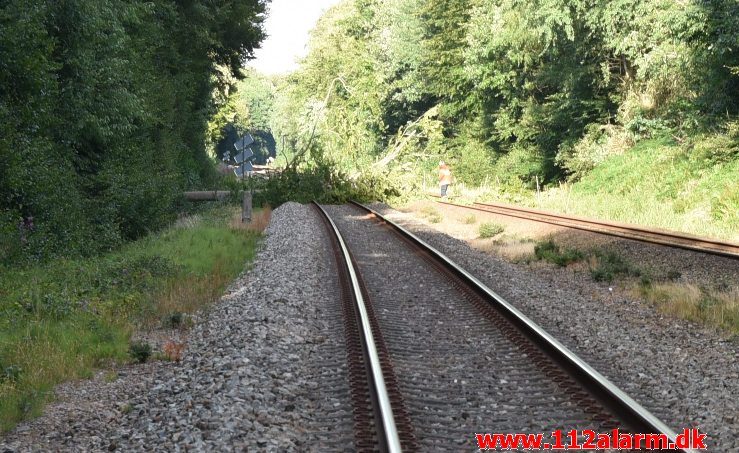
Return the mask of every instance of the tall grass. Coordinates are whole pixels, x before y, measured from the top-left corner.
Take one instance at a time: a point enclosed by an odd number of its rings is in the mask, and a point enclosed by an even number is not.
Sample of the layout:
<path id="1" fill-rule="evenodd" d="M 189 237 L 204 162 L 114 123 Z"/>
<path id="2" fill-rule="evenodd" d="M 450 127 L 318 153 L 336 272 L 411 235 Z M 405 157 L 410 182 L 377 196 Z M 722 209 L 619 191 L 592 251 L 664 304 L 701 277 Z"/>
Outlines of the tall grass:
<path id="1" fill-rule="evenodd" d="M 59 260 L 32 269 L 0 269 L 0 431 L 8 430 L 21 420 L 37 415 L 49 399 L 54 385 L 67 380 L 90 376 L 95 368 L 126 360 L 129 339 L 136 326 L 155 327 L 174 314 L 191 313 L 216 300 L 224 288 L 254 256 L 261 230 L 269 219 L 269 211 L 257 211 L 254 216 L 256 223 L 245 228 L 234 228 L 231 223 L 235 209 L 221 207 L 202 215 L 178 221 L 171 229 L 130 244 L 118 251 L 91 260 Z"/>
<path id="2" fill-rule="evenodd" d="M 652 226 L 695 234 L 722 238 L 739 241 L 739 153 L 731 159 L 717 162 L 695 150 L 701 143 L 690 149 L 679 145 L 669 139 L 655 139 L 642 142 L 625 154 L 612 157 L 597 167 L 576 183 L 563 185 L 543 192 L 540 196 L 532 198 L 531 204 L 541 208 L 562 212 Z"/>
<path id="3" fill-rule="evenodd" d="M 735 288 L 727 291 L 720 291 L 704 289 L 690 284 L 666 282 L 639 286 L 639 293 L 663 312 L 689 320 L 720 328 L 735 335 L 739 335 L 739 289 Z"/>
<path id="4" fill-rule="evenodd" d="M 687 141 L 678 143 L 671 137 L 656 138 L 642 141 L 626 152 L 609 157 L 577 181 L 553 185 L 540 192 L 525 189 L 523 185 L 502 185 L 493 174 L 481 188 L 455 184 L 459 202 L 484 201 L 499 201 L 583 216 L 651 226 L 705 236 L 721 238 L 739 242 L 739 142 L 735 139 L 739 132 L 709 134 L 693 137 Z"/>

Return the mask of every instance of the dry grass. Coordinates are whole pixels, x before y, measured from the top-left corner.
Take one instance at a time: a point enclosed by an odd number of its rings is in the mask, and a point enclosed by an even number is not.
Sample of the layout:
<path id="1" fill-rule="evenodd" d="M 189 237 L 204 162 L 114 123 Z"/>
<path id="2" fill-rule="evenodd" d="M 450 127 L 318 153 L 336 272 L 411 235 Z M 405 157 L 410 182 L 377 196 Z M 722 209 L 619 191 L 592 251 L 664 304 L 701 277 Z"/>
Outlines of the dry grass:
<path id="1" fill-rule="evenodd" d="M 733 288 L 726 291 L 706 290 L 692 284 L 670 283 L 660 283 L 649 285 L 642 285 L 638 291 L 645 299 L 657 306 L 660 311 L 685 319 L 726 330 L 734 334 L 739 334 L 739 288 Z"/>
<path id="2" fill-rule="evenodd" d="M 443 216 L 435 207 L 431 206 L 426 206 L 421 208 L 419 212 L 422 218 L 426 219 L 429 223 L 438 223 L 443 220 Z"/>
<path id="3" fill-rule="evenodd" d="M 207 275 L 190 275 L 185 278 L 180 278 L 170 281 L 165 290 L 158 296 L 156 307 L 158 316 L 165 316 L 174 313 L 193 313 L 219 299 L 224 288 L 232 279 L 232 272 L 226 270 L 223 262 L 217 261 L 212 272 Z"/>
<path id="4" fill-rule="evenodd" d="M 174 225 L 175 228 L 193 228 L 197 226 L 202 220 L 202 216 L 197 214 L 193 214 L 195 215 L 181 216 L 177 219 Z"/>
<path id="5" fill-rule="evenodd" d="M 257 232 L 263 232 L 269 224 L 271 217 L 272 210 L 269 205 L 265 205 L 263 208 L 252 211 L 252 219 L 248 224 L 241 221 L 241 209 L 236 210 L 230 221 L 229 226 L 234 229 L 244 229 Z"/>
<path id="6" fill-rule="evenodd" d="M 526 262 L 531 261 L 534 257 L 535 242 L 528 239 L 522 239 L 515 236 L 508 236 L 504 235 L 494 241 L 484 240 L 477 240 L 473 241 L 474 247 L 487 253 L 493 253 L 501 256 L 513 262 Z"/>
<path id="7" fill-rule="evenodd" d="M 463 223 L 467 225 L 473 225 L 477 223 L 477 219 L 475 215 L 467 215 L 469 216 L 465 216 L 463 220 Z"/>
<path id="8" fill-rule="evenodd" d="M 179 362 L 182 358 L 183 352 L 187 345 L 183 342 L 177 342 L 170 339 L 163 346 L 163 353 L 167 360 Z"/>

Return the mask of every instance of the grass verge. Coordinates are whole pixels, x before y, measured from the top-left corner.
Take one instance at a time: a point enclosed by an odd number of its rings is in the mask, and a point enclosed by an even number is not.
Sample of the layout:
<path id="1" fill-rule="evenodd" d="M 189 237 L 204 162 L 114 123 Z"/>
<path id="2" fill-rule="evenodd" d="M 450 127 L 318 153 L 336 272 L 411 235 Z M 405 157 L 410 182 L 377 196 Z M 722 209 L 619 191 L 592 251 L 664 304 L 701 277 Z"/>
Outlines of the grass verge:
<path id="1" fill-rule="evenodd" d="M 696 137 L 686 143 L 678 144 L 671 138 L 657 138 L 641 142 L 624 154 L 612 156 L 576 182 L 561 185 L 547 190 L 527 204 L 540 208 L 559 212 L 658 227 L 700 235 L 739 241 L 739 146 L 735 140 L 721 134 Z"/>
<path id="2" fill-rule="evenodd" d="M 739 289 L 725 291 L 707 290 L 691 284 L 668 282 L 662 283 L 646 284 L 638 286 L 638 294 L 654 305 L 661 311 L 668 314 L 703 324 L 720 328 L 734 335 L 739 335 Z"/>
<path id="3" fill-rule="evenodd" d="M 227 284 L 243 270 L 245 263 L 253 259 L 262 229 L 269 220 L 269 210 L 255 212 L 252 224 L 234 224 L 234 208 L 221 206 L 202 214 L 181 220 L 164 232 L 152 235 L 107 255 L 85 260 L 59 260 L 26 269 L 0 268 L 0 432 L 7 431 L 20 421 L 40 414 L 44 404 L 50 400 L 54 385 L 68 380 L 90 377 L 96 368 L 129 360 L 130 335 L 137 327 L 180 326 L 174 321 L 216 300 Z"/>

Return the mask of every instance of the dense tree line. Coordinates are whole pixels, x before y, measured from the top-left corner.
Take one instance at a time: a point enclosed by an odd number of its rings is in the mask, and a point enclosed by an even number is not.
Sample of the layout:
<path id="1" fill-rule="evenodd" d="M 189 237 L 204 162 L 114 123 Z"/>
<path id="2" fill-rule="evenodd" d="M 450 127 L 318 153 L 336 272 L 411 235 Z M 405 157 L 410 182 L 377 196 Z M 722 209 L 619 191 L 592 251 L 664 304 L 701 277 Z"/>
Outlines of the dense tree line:
<path id="1" fill-rule="evenodd" d="M 451 160 L 460 179 L 472 183 L 495 182 L 515 188 L 579 177 L 612 153 L 623 151 L 644 138 L 665 134 L 680 137 L 736 121 L 739 106 L 739 3 L 735 0 L 345 0 L 323 15 L 312 35 L 309 53 L 298 71 L 288 77 L 278 89 L 273 127 L 279 141 L 283 138 L 297 150 L 309 147 L 314 162 L 328 161 L 355 174 L 380 173 L 391 178 L 394 185 L 410 190 L 424 171 L 428 174 L 440 157 Z"/>
<path id="2" fill-rule="evenodd" d="M 205 152 L 207 124 L 216 107 L 212 93 L 224 90 L 263 37 L 262 25 L 266 0 L 156 0 L 145 2 L 127 0 L 0 0 L 0 259 L 6 263 L 21 258 L 41 258 L 59 254 L 95 253 L 158 228 L 173 218 L 181 189 L 206 184 L 213 167 Z"/>

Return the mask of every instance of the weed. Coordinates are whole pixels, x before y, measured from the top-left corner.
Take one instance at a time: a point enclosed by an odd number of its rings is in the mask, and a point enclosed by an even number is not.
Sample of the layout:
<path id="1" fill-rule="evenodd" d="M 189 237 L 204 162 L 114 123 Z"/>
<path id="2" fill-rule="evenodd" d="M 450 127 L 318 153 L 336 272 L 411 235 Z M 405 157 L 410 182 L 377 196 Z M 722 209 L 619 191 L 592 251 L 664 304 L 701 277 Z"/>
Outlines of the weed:
<path id="1" fill-rule="evenodd" d="M 162 322 L 163 327 L 172 329 L 176 329 L 181 327 L 186 317 L 184 313 L 177 311 L 164 315 Z"/>
<path id="2" fill-rule="evenodd" d="M 537 259 L 547 261 L 562 267 L 581 260 L 584 258 L 584 254 L 578 250 L 571 248 L 561 250 L 559 246 L 550 239 L 537 244 L 534 249 L 534 253 Z"/>
<path id="3" fill-rule="evenodd" d="M 17 382 L 21 376 L 22 370 L 19 366 L 15 365 L 11 365 L 9 366 L 5 366 L 0 369 L 0 382 L 7 381 L 13 383 Z"/>
<path id="4" fill-rule="evenodd" d="M 485 222 L 479 225 L 478 231 L 479 237 L 484 239 L 493 237 L 503 232 L 504 228 L 502 225 L 490 222 Z"/>
<path id="5" fill-rule="evenodd" d="M 476 216 L 474 215 L 469 215 L 464 217 L 463 222 L 465 224 L 471 225 L 476 223 L 477 221 Z"/>
<path id="6" fill-rule="evenodd" d="M 590 269 L 590 273 L 593 280 L 600 282 L 609 282 L 618 276 L 631 276 L 638 277 L 642 275 L 641 270 L 629 264 L 619 255 L 613 252 L 607 251 L 595 251 L 596 265 Z"/>
<path id="7" fill-rule="evenodd" d="M 443 217 L 442 216 L 437 214 L 438 215 L 431 215 L 427 217 L 427 220 L 431 223 L 440 223 L 443 219 Z"/>
<path id="8" fill-rule="evenodd" d="M 734 334 L 739 334 L 739 291 L 735 288 L 726 291 L 705 289 L 689 284 L 683 284 L 671 282 L 641 286 L 638 289 L 640 295 L 653 304 L 661 311 L 688 320 L 719 328 Z"/>
<path id="9" fill-rule="evenodd" d="M 185 343 L 180 343 L 173 340 L 168 340 L 163 346 L 163 351 L 164 355 L 167 360 L 179 362 L 182 358 L 182 354 L 185 348 Z"/>
<path id="10" fill-rule="evenodd" d="M 129 354 L 133 360 L 139 363 L 145 363 L 150 357 L 152 353 L 152 348 L 150 344 L 146 342 L 132 342 L 129 348 Z"/>
<path id="11" fill-rule="evenodd" d="M 421 216 L 431 223 L 440 223 L 443 219 L 441 213 L 435 208 L 431 206 L 424 206 L 419 211 Z"/>
<path id="12" fill-rule="evenodd" d="M 676 280 L 680 279 L 682 275 L 679 271 L 671 270 L 667 272 L 666 277 L 669 280 Z"/>
<path id="13" fill-rule="evenodd" d="M 110 383 L 115 382 L 118 378 L 118 373 L 115 371 L 107 371 L 104 376 L 104 380 L 106 383 Z"/>

